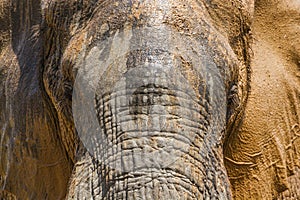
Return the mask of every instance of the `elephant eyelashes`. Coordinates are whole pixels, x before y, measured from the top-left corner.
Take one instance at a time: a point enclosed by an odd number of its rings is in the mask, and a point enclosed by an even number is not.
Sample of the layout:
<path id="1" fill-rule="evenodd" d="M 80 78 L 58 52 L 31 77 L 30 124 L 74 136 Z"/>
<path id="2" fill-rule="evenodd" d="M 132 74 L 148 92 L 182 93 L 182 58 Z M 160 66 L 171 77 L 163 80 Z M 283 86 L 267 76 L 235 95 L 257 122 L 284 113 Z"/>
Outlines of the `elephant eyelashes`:
<path id="1" fill-rule="evenodd" d="M 238 94 L 238 89 L 236 85 L 233 85 L 230 90 L 228 97 L 227 114 L 227 121 L 230 118 L 235 111 L 235 110 L 240 104 L 240 102 Z"/>

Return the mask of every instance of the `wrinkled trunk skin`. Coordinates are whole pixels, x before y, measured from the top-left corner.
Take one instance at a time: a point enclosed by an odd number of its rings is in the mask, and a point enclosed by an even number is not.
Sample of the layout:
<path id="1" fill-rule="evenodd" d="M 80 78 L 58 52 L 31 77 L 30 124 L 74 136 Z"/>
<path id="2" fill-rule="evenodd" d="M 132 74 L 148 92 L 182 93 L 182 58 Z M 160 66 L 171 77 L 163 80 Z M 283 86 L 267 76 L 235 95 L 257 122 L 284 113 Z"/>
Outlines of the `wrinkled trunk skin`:
<path id="1" fill-rule="evenodd" d="M 1 143 L 8 148 L 1 148 L 1 198 L 36 199 L 83 199 L 231 199 L 228 179 L 223 161 L 223 143 L 229 133 L 234 130 L 239 121 L 247 97 L 248 87 L 248 56 L 249 19 L 247 6 L 251 1 L 177 1 L 173 0 L 137 1 L 103 1 L 99 0 L 85 1 L 74 0 L 64 1 L 59 0 L 38 2 L 31 0 L 4 3 L 5 11 L 11 15 L 8 25 L 1 17 L 0 25 L 4 24 L 13 34 L 0 30 L 1 36 L 9 37 L 0 44 L 1 55 L 0 60 L 4 65 L 0 72 Z M 89 110 L 85 114 L 84 106 L 93 108 L 97 117 L 89 118 Z M 86 98 L 78 104 L 74 106 L 75 97 Z M 85 96 L 87 91 L 92 92 L 92 96 Z M 97 121 L 98 127 L 94 127 L 93 120 Z M 219 11 L 224 13 L 220 18 Z"/>

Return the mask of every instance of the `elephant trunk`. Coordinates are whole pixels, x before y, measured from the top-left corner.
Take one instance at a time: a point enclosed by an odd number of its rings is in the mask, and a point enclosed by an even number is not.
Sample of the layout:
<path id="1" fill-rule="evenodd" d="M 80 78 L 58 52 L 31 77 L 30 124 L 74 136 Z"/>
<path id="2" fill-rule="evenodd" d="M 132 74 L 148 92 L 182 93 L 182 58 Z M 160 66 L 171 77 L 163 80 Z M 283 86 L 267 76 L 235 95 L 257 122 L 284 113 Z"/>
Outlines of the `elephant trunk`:
<path id="1" fill-rule="evenodd" d="M 100 95 L 96 95 L 97 114 L 102 133 L 93 144 L 97 147 L 94 153 L 102 167 L 100 179 L 102 187 L 102 197 L 121 199 L 125 197 L 131 199 L 183 199 L 199 199 L 217 197 L 226 199 L 230 196 L 228 188 L 228 182 L 222 160 L 222 147 L 218 138 L 214 137 L 215 133 L 211 126 L 213 116 L 208 96 L 197 96 L 192 88 L 190 83 L 185 80 L 183 75 L 177 74 L 174 68 L 167 70 L 167 66 L 162 66 L 149 64 L 149 66 L 143 66 L 128 70 L 123 81 L 117 83 L 114 91 Z M 224 108 L 219 109 L 225 113 Z"/>

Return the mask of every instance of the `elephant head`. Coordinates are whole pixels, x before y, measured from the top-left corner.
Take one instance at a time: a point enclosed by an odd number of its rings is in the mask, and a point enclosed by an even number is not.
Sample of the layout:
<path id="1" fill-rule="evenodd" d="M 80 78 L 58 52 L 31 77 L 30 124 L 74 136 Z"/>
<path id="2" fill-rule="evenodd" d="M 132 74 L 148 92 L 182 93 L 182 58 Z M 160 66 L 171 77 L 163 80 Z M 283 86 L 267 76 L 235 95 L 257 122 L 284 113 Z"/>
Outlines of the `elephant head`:
<path id="1" fill-rule="evenodd" d="M 2 163 L 0 184 L 4 191 L 0 195 L 12 198 L 24 195 L 26 199 L 58 199 L 67 195 L 67 199 L 232 199 L 228 173 L 235 190 L 237 182 L 231 179 L 244 163 L 234 163 L 235 143 L 244 144 L 239 129 L 243 118 L 250 89 L 250 69 L 252 36 L 251 29 L 254 13 L 254 0 L 188 0 L 184 1 L 174 0 L 93 0 L 13 1 L 5 0 L 0 6 L 0 56 L 4 64 L 0 69 L 0 110 L 4 112 L 0 117 L 0 122 L 3 132 L 0 142 L 6 144 L 6 148 L 0 149 Z M 15 185 L 15 172 L 21 179 Z M 28 175 L 28 165 L 34 171 Z M 224 146 L 227 158 L 224 165 Z"/>
<path id="2" fill-rule="evenodd" d="M 249 46 L 251 37 L 250 30 L 253 3 L 249 1 L 170 1 L 76 1 L 48 1 L 34 2 L 29 0 L 25 2 L 12 1 L 3 4 L 3 9 L 11 19 L 6 22 L 1 17 L 1 24 L 13 33 L 5 43 L 1 44 L 2 58 L 6 63 L 11 62 L 12 66 L 7 64 L 3 74 L 7 80 L 8 75 L 5 70 L 14 67 L 19 71 L 19 76 L 13 79 L 20 82 L 15 88 L 10 80 L 12 91 L 4 92 L 3 101 L 14 107 L 2 106 L 6 113 L 4 119 L 10 119 L 10 123 L 3 123 L 4 130 L 10 134 L 13 141 L 6 140 L 12 152 L 19 150 L 24 157 L 23 147 L 29 144 L 28 157 L 33 153 L 35 159 L 44 163 L 58 155 L 63 159 L 58 166 L 68 166 L 48 172 L 57 175 L 48 179 L 56 182 L 58 177 L 66 177 L 60 179 L 63 186 L 56 190 L 58 198 L 66 186 L 65 182 L 70 175 L 70 169 L 74 167 L 69 185 L 68 198 L 117 198 L 182 199 L 221 198 L 231 198 L 228 179 L 223 161 L 223 144 L 230 133 L 238 127 L 248 94 L 250 57 Z M 27 142 L 23 145 L 22 133 L 47 149 L 41 157 L 41 148 Z M 46 198 L 47 192 L 44 195 L 37 191 L 30 193 L 27 188 L 22 194 L 30 194 L 28 198 Z M 36 178 L 31 187 L 47 191 L 46 183 L 36 186 L 41 179 Z M 12 165 L 18 161 L 12 161 L 5 166 L 13 172 L 21 169 Z M 13 180 L 11 173 L 3 181 L 3 188 L 7 188 L 5 180 Z M 24 186 L 21 182 L 9 191 L 15 191 Z M 14 124 L 27 118 L 33 121 Z M 6 59 L 10 53 L 16 56 L 11 59 Z M 28 130 L 33 130 L 34 134 L 28 135 Z M 54 149 L 60 153 L 49 154 Z M 45 138 L 52 142 L 42 142 Z M 35 174 L 40 172 L 37 166 Z M 39 130 L 46 130 L 43 135 Z M 49 198 L 54 198 L 54 191 Z M 40 129 L 33 128 L 40 125 Z"/>
<path id="3" fill-rule="evenodd" d="M 70 158 L 75 162 L 82 163 L 76 169 L 69 193 L 69 198 L 82 198 L 89 195 L 105 199 L 115 198 L 170 199 L 197 199 L 218 197 L 225 199 L 231 196 L 222 153 L 223 144 L 229 134 L 238 126 L 247 97 L 249 78 L 249 53 L 251 6 L 246 6 L 240 2 L 202 1 L 111 1 L 96 1 L 80 5 L 58 1 L 49 4 L 45 11 L 47 32 L 45 38 L 54 38 L 55 41 L 45 40 L 44 46 L 48 47 L 44 62 L 43 81 L 47 92 L 57 111 L 62 130 L 59 135 Z M 75 150 L 80 142 L 87 151 L 85 156 L 76 157 Z M 231 7 L 233 2 L 235 7 L 221 18 L 218 13 Z M 66 23 L 55 23 L 65 14 Z"/>

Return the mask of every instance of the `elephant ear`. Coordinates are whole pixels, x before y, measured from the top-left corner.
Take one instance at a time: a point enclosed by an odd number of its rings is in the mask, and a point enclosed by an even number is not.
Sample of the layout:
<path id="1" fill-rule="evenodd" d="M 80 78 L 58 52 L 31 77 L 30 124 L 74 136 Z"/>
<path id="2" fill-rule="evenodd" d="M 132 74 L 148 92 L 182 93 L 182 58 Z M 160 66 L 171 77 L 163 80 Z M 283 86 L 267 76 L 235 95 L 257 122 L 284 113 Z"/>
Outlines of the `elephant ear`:
<path id="1" fill-rule="evenodd" d="M 300 113 L 300 109 L 299 107 L 300 103 L 300 99 L 299 97 L 300 91 L 297 86 L 290 82 L 285 84 L 287 86 L 286 89 L 288 101 L 287 109 L 285 109 L 285 123 L 284 138 L 285 138 L 284 142 L 286 158 L 285 163 L 286 161 L 287 174 L 288 190 L 282 193 L 280 199 L 288 199 L 291 197 L 300 197 L 300 117 L 299 119 Z"/>

